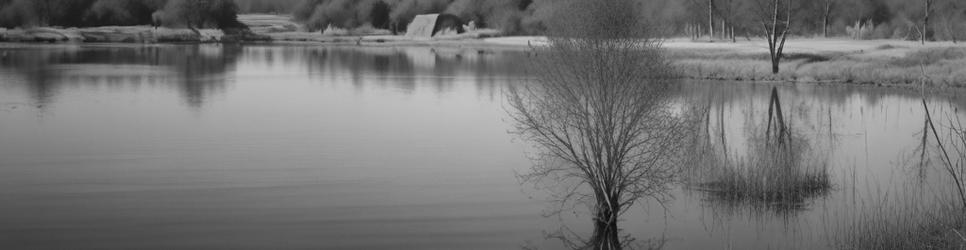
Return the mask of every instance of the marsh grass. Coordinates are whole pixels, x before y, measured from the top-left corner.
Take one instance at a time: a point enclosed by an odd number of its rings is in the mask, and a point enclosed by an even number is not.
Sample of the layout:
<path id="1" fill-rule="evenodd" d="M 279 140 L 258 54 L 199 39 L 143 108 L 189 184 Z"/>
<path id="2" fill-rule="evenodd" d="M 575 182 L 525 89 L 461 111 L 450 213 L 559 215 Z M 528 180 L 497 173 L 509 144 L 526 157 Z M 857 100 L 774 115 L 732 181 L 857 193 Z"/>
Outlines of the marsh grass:
<path id="1" fill-rule="evenodd" d="M 889 64 L 900 67 L 918 67 L 922 64 L 928 65 L 932 65 L 946 61 L 966 59 L 966 48 L 954 47 L 947 47 L 943 48 L 927 48 L 910 52 L 903 57 L 896 58 L 890 61 Z"/>
<path id="2" fill-rule="evenodd" d="M 910 184 L 887 187 L 887 191 L 863 197 L 871 197 L 871 201 L 856 199 L 854 207 L 847 210 L 843 217 L 848 219 L 838 224 L 832 238 L 833 246 L 841 249 L 966 249 L 966 197 L 963 192 L 962 179 L 966 171 L 966 129 L 955 111 L 931 113 L 927 102 L 923 98 L 923 107 L 926 113 L 922 144 L 916 150 L 922 154 L 917 168 L 937 168 L 933 176 L 919 176 L 928 180 Z M 922 57 L 950 57 L 926 52 Z M 923 82 L 928 79 L 924 73 Z"/>
<path id="3" fill-rule="evenodd" d="M 921 74 L 921 63 L 927 74 L 932 76 L 929 86 L 961 86 L 966 83 L 966 48 L 958 47 L 935 47 L 911 50 L 902 56 L 855 54 L 848 54 L 840 52 L 828 53 L 805 53 L 789 54 L 784 57 L 779 74 L 770 73 L 770 63 L 765 53 L 743 53 L 724 50 L 710 50 L 671 51 L 668 56 L 675 60 L 675 64 L 686 78 L 717 80 L 760 81 L 834 82 L 839 83 L 918 86 Z M 893 50 L 897 48 L 892 46 L 884 47 L 880 46 L 877 50 Z"/>
<path id="4" fill-rule="evenodd" d="M 837 217 L 845 219 L 833 223 L 835 229 L 830 231 L 832 246 L 837 249 L 963 249 L 966 245 L 966 220 L 956 202 L 949 200 L 948 192 L 953 190 L 933 190 L 926 192 L 908 192 L 919 187 L 901 187 L 885 192 L 879 189 L 877 194 L 868 196 L 870 200 L 855 201 L 853 206 Z"/>

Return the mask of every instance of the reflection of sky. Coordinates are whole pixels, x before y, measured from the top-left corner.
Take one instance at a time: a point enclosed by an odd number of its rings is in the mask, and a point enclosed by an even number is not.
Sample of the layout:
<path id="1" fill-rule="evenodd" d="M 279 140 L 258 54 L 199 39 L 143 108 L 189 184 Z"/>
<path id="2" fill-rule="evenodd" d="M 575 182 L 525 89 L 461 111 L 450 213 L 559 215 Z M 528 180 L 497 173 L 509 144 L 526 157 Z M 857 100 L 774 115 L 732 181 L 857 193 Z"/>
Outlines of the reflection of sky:
<path id="1" fill-rule="evenodd" d="M 529 240 L 540 240 L 542 204 L 523 195 L 513 173 L 529 165 L 519 145 L 511 143 L 497 86 L 511 81 L 506 77 L 479 80 L 470 70 L 483 59 L 462 63 L 445 60 L 454 70 L 439 73 L 407 61 L 407 53 L 392 51 L 389 59 L 364 53 L 305 47 L 254 46 L 236 50 L 213 47 L 238 56 L 211 57 L 211 51 L 187 55 L 195 61 L 171 59 L 183 66 L 129 59 L 123 71 L 104 70 L 87 80 L 88 69 L 111 67 L 102 62 L 79 62 L 70 55 L 47 55 L 66 63 L 37 62 L 38 68 L 2 66 L 2 102 L 26 103 L 17 108 L 0 112 L 0 200 L 6 201 L 0 211 L 0 234 L 4 244 L 27 243 L 54 248 L 85 246 L 131 248 L 164 243 L 184 247 L 277 247 L 390 249 L 439 247 L 449 249 L 482 247 L 499 249 L 514 248 Z M 52 89 L 45 108 L 32 108 L 38 83 Z M 34 81 L 36 69 L 57 73 L 43 82 Z M 366 65 L 374 60 L 389 60 L 381 71 Z M 221 92 L 196 91 L 214 87 Z M 197 76 L 182 82 L 181 76 Z M 65 236 L 51 241 L 49 235 Z M 505 75 L 494 71 L 485 75 Z"/>

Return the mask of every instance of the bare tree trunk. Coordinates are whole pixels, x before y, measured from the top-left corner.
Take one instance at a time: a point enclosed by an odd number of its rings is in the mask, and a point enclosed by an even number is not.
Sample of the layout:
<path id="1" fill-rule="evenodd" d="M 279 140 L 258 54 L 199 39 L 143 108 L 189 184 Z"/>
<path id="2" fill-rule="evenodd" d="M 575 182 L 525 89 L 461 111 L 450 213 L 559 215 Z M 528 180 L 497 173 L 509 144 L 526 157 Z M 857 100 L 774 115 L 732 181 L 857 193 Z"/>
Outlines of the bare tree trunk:
<path id="1" fill-rule="evenodd" d="M 690 40 L 694 40 L 695 36 L 694 35 L 694 30 L 692 26 L 693 25 L 689 23 L 685 25 L 685 31 L 687 35 L 692 39 Z"/>
<path id="2" fill-rule="evenodd" d="M 594 220 L 594 231 L 589 245 L 595 249 L 609 250 L 612 249 L 621 249 L 622 247 L 619 233 L 618 222 L 618 210 L 610 207 L 607 203 L 616 204 L 616 201 L 608 202 L 601 201 L 598 207 Z"/>
<path id="3" fill-rule="evenodd" d="M 702 25 L 696 25 L 696 26 L 698 33 L 696 34 L 699 34 L 697 38 L 696 37 L 696 41 L 702 34 L 703 36 L 703 32 L 704 32 L 702 27 L 704 26 Z"/>
<path id="4" fill-rule="evenodd" d="M 933 0 L 924 0 L 925 7 L 924 12 L 924 16 L 922 24 L 922 27 L 920 35 L 921 44 L 923 44 L 924 45 L 926 40 L 929 35 L 928 27 L 929 23 L 930 16 L 932 4 Z"/>
<path id="5" fill-rule="evenodd" d="M 825 3 L 825 8 L 823 22 L 823 37 L 828 37 L 828 31 L 831 12 L 832 2 L 832 0 L 826 0 Z"/>
<path id="6" fill-rule="evenodd" d="M 714 33 L 714 26 L 713 5 L 713 0 L 708 0 L 708 8 L 709 28 L 709 40 L 713 40 L 715 34 Z"/>
<path id="7" fill-rule="evenodd" d="M 733 43 L 737 43 L 736 42 L 735 27 L 733 26 L 731 26 L 730 31 L 730 37 Z"/>
<path id="8" fill-rule="evenodd" d="M 698 24 L 691 24 L 692 34 L 692 40 L 697 40 L 700 38 L 701 34 L 701 32 L 699 28 L 701 26 Z"/>
<path id="9" fill-rule="evenodd" d="M 50 25 L 51 7 L 50 0 L 43 0 L 41 8 L 42 8 L 41 12 L 42 12 L 39 22 L 39 26 L 48 26 Z"/>
<path id="10" fill-rule="evenodd" d="M 763 17 L 760 21 L 769 46 L 769 52 L 772 65 L 772 73 L 776 75 L 779 71 L 779 66 L 783 53 L 784 46 L 787 39 L 788 31 L 790 29 L 791 15 L 791 8 L 790 4 L 786 4 L 786 11 L 784 20 L 782 20 L 782 16 L 780 11 L 782 0 L 772 0 L 772 16 L 770 17 L 771 25 L 765 23 L 766 20 Z"/>
<path id="11" fill-rule="evenodd" d="M 691 26 L 691 32 L 692 40 L 697 40 L 700 38 L 701 32 L 699 28 L 701 26 L 698 24 L 692 23 Z"/>

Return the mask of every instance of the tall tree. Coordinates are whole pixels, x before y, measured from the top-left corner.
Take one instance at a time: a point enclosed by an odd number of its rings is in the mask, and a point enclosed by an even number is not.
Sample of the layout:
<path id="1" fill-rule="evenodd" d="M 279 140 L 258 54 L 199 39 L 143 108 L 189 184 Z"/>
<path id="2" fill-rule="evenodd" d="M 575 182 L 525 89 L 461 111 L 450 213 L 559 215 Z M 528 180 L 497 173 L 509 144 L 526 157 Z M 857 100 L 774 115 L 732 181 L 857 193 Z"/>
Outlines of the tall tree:
<path id="1" fill-rule="evenodd" d="M 708 23 L 709 33 L 709 40 L 714 40 L 715 33 L 714 30 L 714 13 L 713 15 L 714 8 L 714 4 L 713 0 L 707 0 Z"/>
<path id="2" fill-rule="evenodd" d="M 943 34 L 941 39 L 946 39 L 951 40 L 955 43 L 958 43 L 961 35 L 966 35 L 966 2 L 952 0 L 945 0 L 937 2 L 935 7 L 939 22 L 936 27 L 941 29 Z"/>
<path id="3" fill-rule="evenodd" d="M 832 10 L 835 4 L 835 0 L 825 0 L 823 16 L 822 30 L 823 36 L 827 38 L 829 35 L 829 29 Z"/>

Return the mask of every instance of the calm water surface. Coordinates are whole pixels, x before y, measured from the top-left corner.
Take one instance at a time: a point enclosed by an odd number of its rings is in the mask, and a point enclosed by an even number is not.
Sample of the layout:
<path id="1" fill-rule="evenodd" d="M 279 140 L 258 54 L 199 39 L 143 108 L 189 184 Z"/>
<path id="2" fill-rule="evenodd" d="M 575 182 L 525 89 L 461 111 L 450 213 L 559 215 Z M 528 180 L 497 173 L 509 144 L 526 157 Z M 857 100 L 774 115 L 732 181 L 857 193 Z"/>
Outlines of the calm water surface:
<path id="1" fill-rule="evenodd" d="M 176 248 L 468 249 L 561 248 L 562 244 L 544 235 L 565 225 L 579 235 L 592 231 L 590 217 L 577 208 L 572 215 L 544 217 L 554 206 L 541 191 L 518 181 L 517 174 L 528 170 L 533 151 L 511 133 L 502 91 L 511 84 L 525 84 L 527 53 L 425 48 L 329 48 L 300 46 L 170 45 L 68 45 L 56 46 L 4 45 L 0 51 L 0 205 L 0 247 L 5 248 Z M 919 92 L 903 90 L 805 85 L 779 85 L 779 93 L 793 123 L 806 134 L 817 159 L 829 165 L 834 190 L 790 210 L 775 211 L 719 202 L 713 197 L 685 188 L 676 188 L 666 210 L 652 201 L 624 215 L 622 227 L 640 241 L 666 235 L 670 249 L 827 248 L 830 228 L 853 208 L 855 198 L 875 194 L 882 186 L 926 180 L 913 162 L 923 127 L 923 111 Z M 713 129 L 723 132 L 728 147 L 743 148 L 749 125 L 764 119 L 772 85 L 729 83 L 686 83 L 688 96 L 711 96 Z M 930 96 L 930 108 L 949 112 L 966 102 L 943 95 Z"/>

